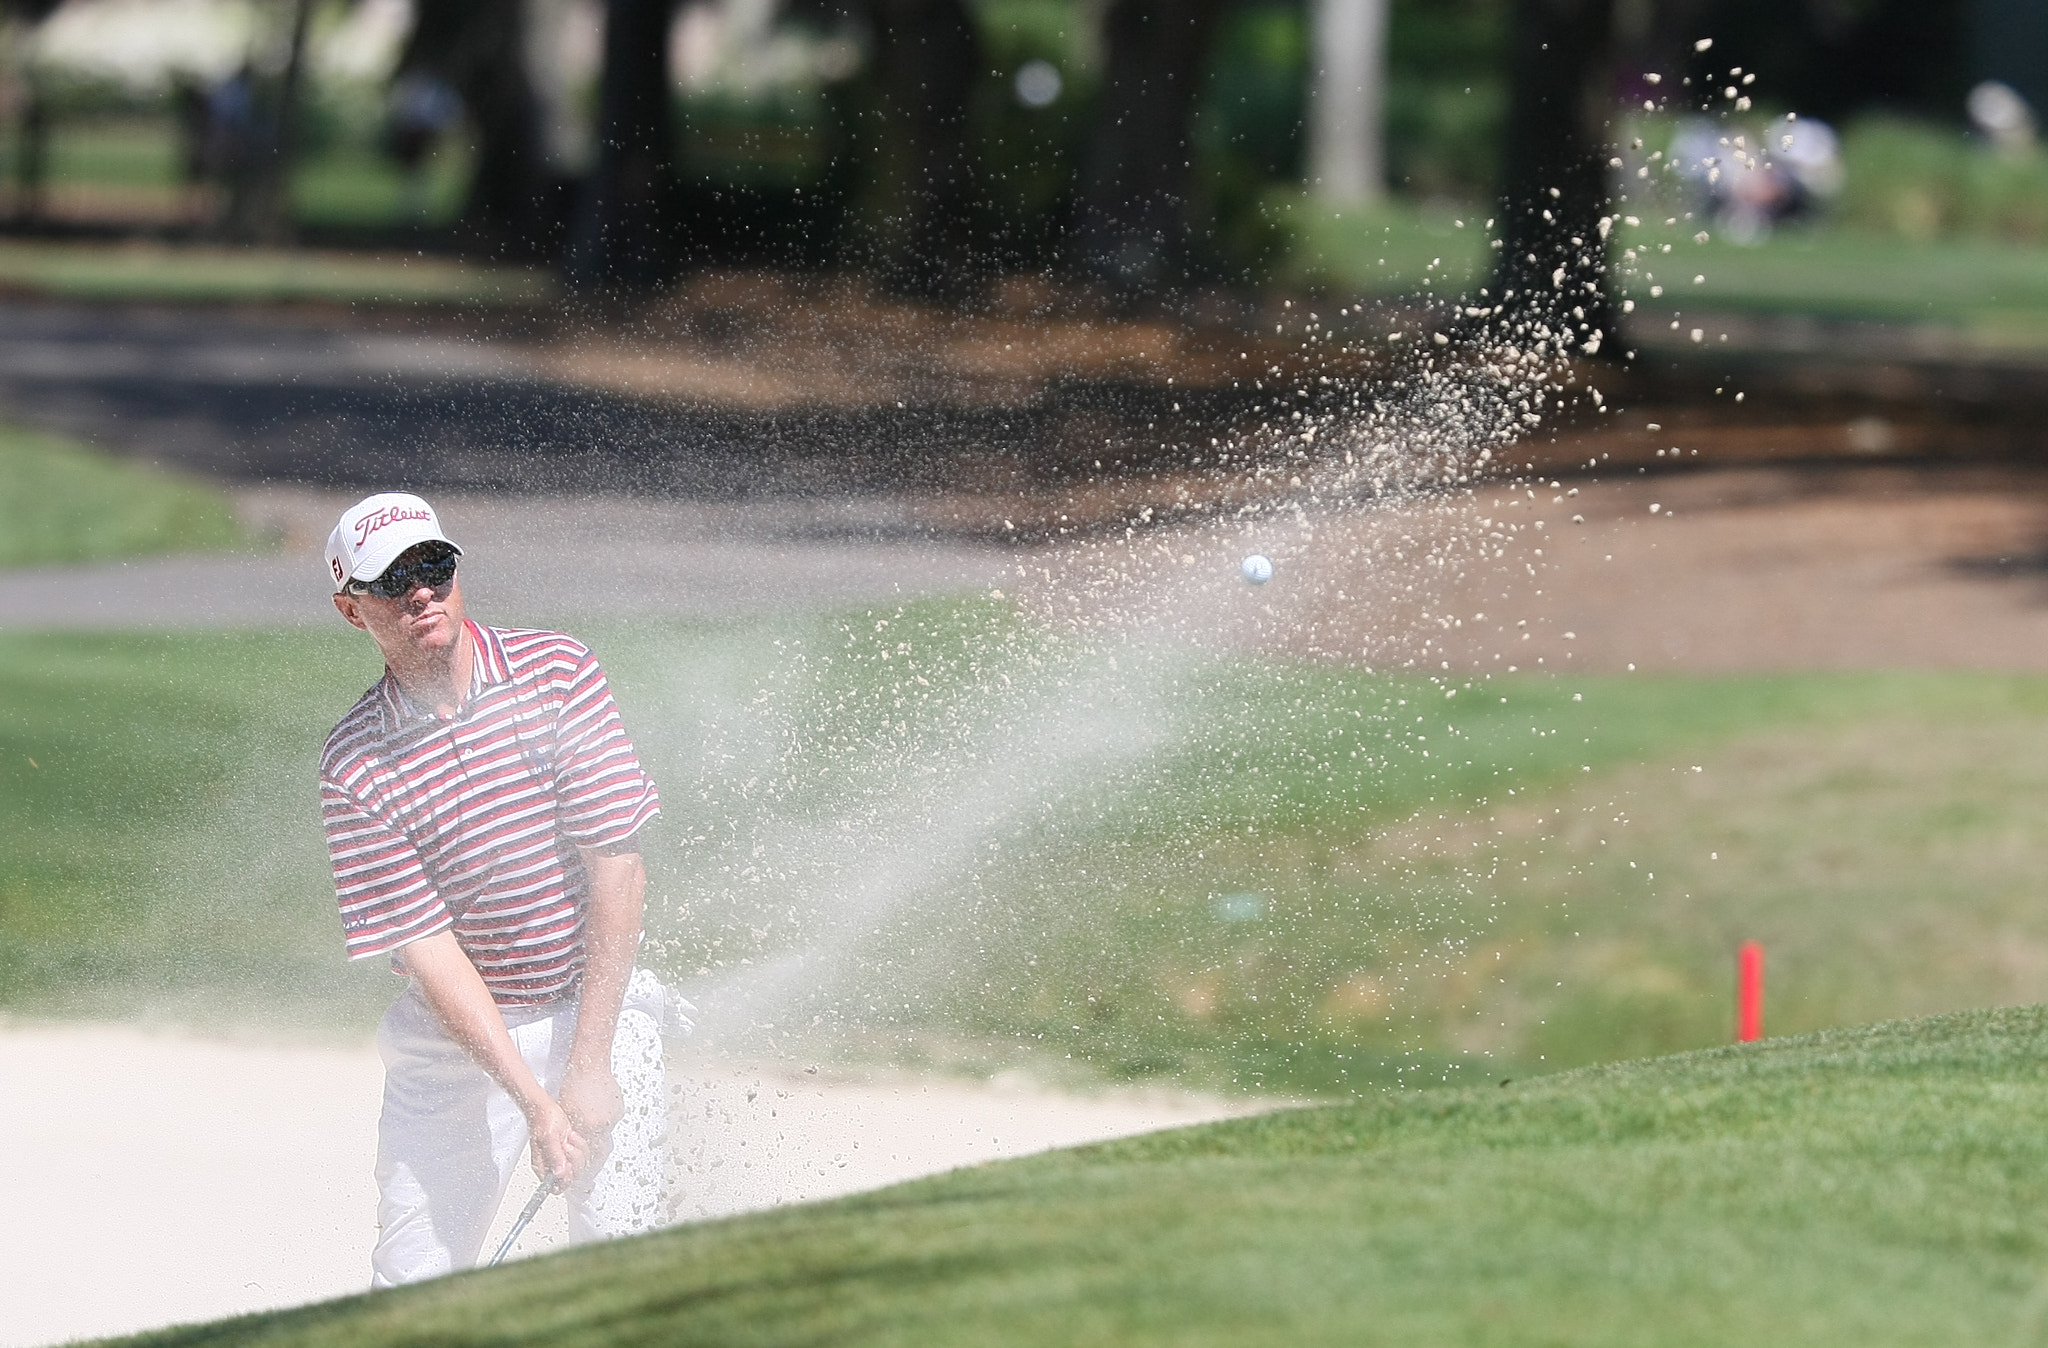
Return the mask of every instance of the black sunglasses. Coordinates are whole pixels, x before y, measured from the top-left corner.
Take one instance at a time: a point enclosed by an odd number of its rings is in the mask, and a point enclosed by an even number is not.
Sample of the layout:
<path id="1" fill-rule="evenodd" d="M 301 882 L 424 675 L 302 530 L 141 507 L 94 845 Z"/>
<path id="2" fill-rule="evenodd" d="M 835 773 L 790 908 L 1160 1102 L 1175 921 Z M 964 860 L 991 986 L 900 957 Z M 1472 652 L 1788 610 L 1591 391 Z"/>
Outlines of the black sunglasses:
<path id="1" fill-rule="evenodd" d="M 437 590 L 452 584 L 457 568 L 457 554 L 443 553 L 433 557 L 409 562 L 394 563 L 378 576 L 368 581 L 352 581 L 348 587 L 351 592 L 371 595 L 388 600 L 402 598 L 422 586 Z"/>

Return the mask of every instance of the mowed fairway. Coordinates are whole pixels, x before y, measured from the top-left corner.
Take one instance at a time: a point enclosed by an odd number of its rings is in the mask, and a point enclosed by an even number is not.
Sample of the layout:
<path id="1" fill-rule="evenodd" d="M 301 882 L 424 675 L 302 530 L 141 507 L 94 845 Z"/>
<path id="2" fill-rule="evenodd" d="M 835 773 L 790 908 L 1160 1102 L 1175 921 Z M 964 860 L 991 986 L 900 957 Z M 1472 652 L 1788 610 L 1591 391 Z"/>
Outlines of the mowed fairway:
<path id="1" fill-rule="evenodd" d="M 994 603 L 934 603 L 786 619 L 588 629 L 666 799 L 666 820 L 647 840 L 652 874 L 649 961 L 688 988 L 726 1048 L 749 1053 L 990 1073 L 1017 1066 L 1061 1076 L 1337 1098 L 1401 1082 L 1451 1083 L 1715 1045 L 1729 1037 L 1733 948 L 1755 938 L 1770 948 L 1770 1030 L 1785 1033 L 2048 997 L 2048 682 L 2028 675 L 1926 674 L 1501 679 L 1458 686 L 1246 658 L 1073 651 Z M 0 1012 L 367 1030 L 394 984 L 379 962 L 342 963 L 312 778 L 323 734 L 378 670 L 366 642 L 334 633 L 0 636 Z"/>
<path id="2" fill-rule="evenodd" d="M 148 1337 L 149 1344 L 346 1346 L 395 1345 L 1197 1344 L 1576 1345 L 1928 1345 L 2034 1343 L 2048 1326 L 2048 1244 L 2039 1217 L 2048 1199 L 2048 1015 L 2033 1009 L 1955 1015 L 1484 1086 L 1416 1092 L 1223 1124 L 964 1171 L 862 1197 L 689 1228 L 392 1293 Z"/>
<path id="3" fill-rule="evenodd" d="M 75 562 L 193 550 L 223 550 L 250 543 L 224 494 L 208 483 L 141 463 L 116 458 L 69 439 L 0 423 L 0 567 Z"/>

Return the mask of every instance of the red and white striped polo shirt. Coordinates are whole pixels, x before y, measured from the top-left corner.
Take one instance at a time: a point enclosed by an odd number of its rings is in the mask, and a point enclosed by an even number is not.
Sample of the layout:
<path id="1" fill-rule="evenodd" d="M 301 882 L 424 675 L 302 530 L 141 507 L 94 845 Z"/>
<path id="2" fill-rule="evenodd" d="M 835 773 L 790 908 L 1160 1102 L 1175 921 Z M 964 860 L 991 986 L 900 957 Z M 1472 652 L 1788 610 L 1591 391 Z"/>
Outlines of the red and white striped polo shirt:
<path id="1" fill-rule="evenodd" d="M 353 959 L 386 953 L 451 927 L 500 1005 L 532 1005 L 570 992 L 582 968 L 587 877 L 577 847 L 623 843 L 660 810 L 658 794 L 639 764 L 600 667 L 585 646 L 557 632 L 490 628 L 467 623 L 476 654 L 471 689 L 461 709 L 448 721 L 412 707 L 388 671 L 342 720 L 327 741 L 319 772 L 323 813 L 348 955 Z"/>

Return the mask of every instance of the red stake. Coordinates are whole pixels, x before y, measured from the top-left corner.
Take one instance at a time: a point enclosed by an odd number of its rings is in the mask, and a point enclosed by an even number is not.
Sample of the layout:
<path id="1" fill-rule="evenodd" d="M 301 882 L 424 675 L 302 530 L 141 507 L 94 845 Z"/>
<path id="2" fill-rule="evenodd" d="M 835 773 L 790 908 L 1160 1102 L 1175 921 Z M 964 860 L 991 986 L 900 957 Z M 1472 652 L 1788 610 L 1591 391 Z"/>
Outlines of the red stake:
<path id="1" fill-rule="evenodd" d="M 1746 941 L 1740 948 L 1738 959 L 1738 1039 L 1742 1042 L 1751 1042 L 1763 1038 L 1764 952 L 1762 947 L 1757 941 Z"/>

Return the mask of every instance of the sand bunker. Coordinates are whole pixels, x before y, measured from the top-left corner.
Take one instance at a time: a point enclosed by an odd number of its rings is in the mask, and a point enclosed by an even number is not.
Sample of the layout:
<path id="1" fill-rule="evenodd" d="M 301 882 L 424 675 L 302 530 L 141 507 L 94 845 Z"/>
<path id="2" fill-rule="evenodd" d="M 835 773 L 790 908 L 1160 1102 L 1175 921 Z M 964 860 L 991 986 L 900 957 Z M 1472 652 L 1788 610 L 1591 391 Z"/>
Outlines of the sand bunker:
<path id="1" fill-rule="evenodd" d="M 0 1225 L 0 1348 L 22 1348 L 285 1306 L 364 1290 L 374 1226 L 373 1160 L 381 1068 L 371 1048 L 229 1042 L 116 1026 L 0 1027 L 0 1132 L 16 1165 L 9 1198 L 16 1220 Z M 858 1191 L 974 1163 L 1252 1111 L 1253 1103 L 1153 1092 L 1070 1096 L 1015 1080 L 980 1084 L 892 1075 L 859 1077 L 694 1058 L 675 1064 L 675 1204 L 680 1217 L 694 1220 Z M 561 1239 L 560 1203 L 553 1203 L 522 1241 L 520 1252 L 542 1251 Z M 501 1232 L 529 1190 L 519 1181 L 499 1220 Z"/>

